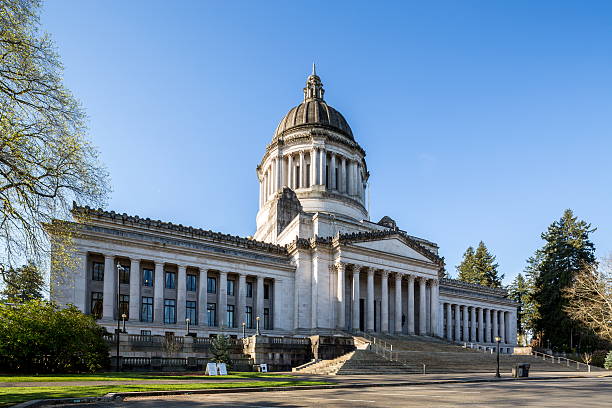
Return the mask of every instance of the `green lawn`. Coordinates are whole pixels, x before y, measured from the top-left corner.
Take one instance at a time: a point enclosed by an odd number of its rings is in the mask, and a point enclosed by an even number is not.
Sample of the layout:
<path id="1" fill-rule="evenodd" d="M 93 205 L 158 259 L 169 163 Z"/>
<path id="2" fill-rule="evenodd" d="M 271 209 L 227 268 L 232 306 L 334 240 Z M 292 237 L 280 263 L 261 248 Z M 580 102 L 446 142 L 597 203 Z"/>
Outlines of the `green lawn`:
<path id="1" fill-rule="evenodd" d="M 0 388 L 0 407 L 7 406 L 34 399 L 57 398 L 77 398 L 97 396 L 102 396 L 110 392 L 158 391 L 171 390 L 188 390 L 222 388 L 283 386 L 285 387 L 305 385 L 323 385 L 331 383 L 323 381 L 251 381 L 249 382 L 217 383 L 162 384 L 107 385 L 95 386 L 68 386 L 46 387 L 6 387 Z"/>
<path id="2" fill-rule="evenodd" d="M 204 374 L 190 373 L 183 375 L 166 375 L 162 373 L 140 373 L 118 372 L 111 372 L 109 373 L 83 374 L 58 374 L 22 376 L 12 375 L 0 375 L 0 382 L 57 382 L 80 381 L 135 381 L 158 380 L 185 380 L 206 378 L 207 380 L 226 379 L 274 378 L 291 378 L 291 375 L 283 374 L 248 372 L 230 372 L 230 375 L 224 376 L 205 376 Z"/>

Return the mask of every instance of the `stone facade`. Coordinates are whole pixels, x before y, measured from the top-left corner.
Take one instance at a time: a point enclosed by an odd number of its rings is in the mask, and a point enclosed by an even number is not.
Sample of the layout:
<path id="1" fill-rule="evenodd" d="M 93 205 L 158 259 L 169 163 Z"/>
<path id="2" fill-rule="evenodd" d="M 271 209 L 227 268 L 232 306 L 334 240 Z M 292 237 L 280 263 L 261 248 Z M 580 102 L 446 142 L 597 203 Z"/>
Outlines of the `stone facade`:
<path id="1" fill-rule="evenodd" d="M 257 228 L 253 238 L 244 238 L 112 212 L 75 206 L 73 212 L 86 220 L 78 226 L 76 270 L 52 274 L 52 298 L 61 303 L 73 303 L 85 312 L 97 315 L 101 324 L 111 331 L 125 313 L 127 333 L 161 335 L 169 332 L 179 335 L 186 334 L 188 318 L 191 332 L 202 338 L 222 332 L 237 336 L 254 333 L 257 325 L 264 334 L 305 336 L 337 334 L 348 331 L 364 331 L 444 337 L 451 341 L 490 344 L 499 335 L 505 344 L 516 344 L 516 304 L 509 300 L 505 291 L 443 279 L 444 262 L 435 243 L 413 236 L 400 229 L 392 218 L 385 216 L 378 223 L 370 221 L 365 202 L 369 174 L 364 151 L 357 142 L 346 120 L 323 100 L 324 91 L 319 77 L 313 71 L 304 89 L 304 101 L 283 118 L 257 169 L 260 188 L 259 210 L 256 218 Z"/>

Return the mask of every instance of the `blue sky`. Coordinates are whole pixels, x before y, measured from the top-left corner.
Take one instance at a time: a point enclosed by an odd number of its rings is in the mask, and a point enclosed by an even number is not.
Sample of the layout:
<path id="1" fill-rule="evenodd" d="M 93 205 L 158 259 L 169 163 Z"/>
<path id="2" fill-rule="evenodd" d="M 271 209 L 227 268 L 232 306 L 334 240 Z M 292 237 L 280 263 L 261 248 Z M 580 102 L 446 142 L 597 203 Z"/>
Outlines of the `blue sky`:
<path id="1" fill-rule="evenodd" d="M 85 107 L 90 118 L 90 135 L 111 175 L 113 190 L 107 209 L 244 236 L 253 234 L 259 195 L 255 169 L 281 117 L 302 99 L 302 88 L 314 60 L 326 90 L 326 101 L 344 114 L 367 155 L 371 186 L 371 218 L 376 221 L 387 214 L 409 233 L 437 242 L 452 274 L 466 248 L 483 240 L 497 258 L 506 283 L 524 268 L 525 260 L 542 244 L 539 234 L 567 208 L 599 229 L 592 236 L 601 257 L 612 252 L 612 182 L 612 3 L 591 1 L 510 1 L 345 2 L 79 1 L 46 1 L 40 22 L 55 40 L 65 66 L 65 82 Z"/>

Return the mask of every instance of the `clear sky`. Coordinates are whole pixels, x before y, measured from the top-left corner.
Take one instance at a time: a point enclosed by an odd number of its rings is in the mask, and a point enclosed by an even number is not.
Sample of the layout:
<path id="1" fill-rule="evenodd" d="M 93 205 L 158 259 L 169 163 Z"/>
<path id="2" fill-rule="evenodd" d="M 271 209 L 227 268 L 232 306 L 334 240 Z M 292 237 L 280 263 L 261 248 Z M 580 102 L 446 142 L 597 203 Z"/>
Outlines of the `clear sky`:
<path id="1" fill-rule="evenodd" d="M 302 88 L 314 60 L 326 90 L 326 101 L 344 114 L 365 151 L 371 176 L 371 218 L 376 221 L 387 214 L 409 233 L 437 242 L 452 275 L 466 248 L 483 240 L 496 256 L 506 283 L 525 267 L 525 261 L 541 244 L 540 233 L 568 207 L 599 230 L 592 235 L 600 257 L 612 252 L 612 3 L 604 1 L 403 1 L 399 2 L 349 1 L 109 1 L 55 0 L 45 2 L 41 25 L 53 36 L 65 66 L 65 82 L 89 112 L 91 137 L 111 175 L 113 190 L 107 209 L 244 236 L 254 234 L 259 191 L 255 170 L 281 117 L 302 99 Z"/>

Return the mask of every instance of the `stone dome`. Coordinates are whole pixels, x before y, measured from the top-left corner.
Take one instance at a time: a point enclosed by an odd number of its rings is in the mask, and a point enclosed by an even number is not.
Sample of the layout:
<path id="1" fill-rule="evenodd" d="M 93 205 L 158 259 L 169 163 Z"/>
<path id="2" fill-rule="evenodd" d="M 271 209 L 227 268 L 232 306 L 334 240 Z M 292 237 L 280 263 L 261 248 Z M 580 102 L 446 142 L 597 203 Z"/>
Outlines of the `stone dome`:
<path id="1" fill-rule="evenodd" d="M 313 65 L 313 73 L 308 77 L 306 85 L 304 89 L 304 101 L 289 111 L 280 122 L 275 132 L 274 138 L 278 137 L 286 131 L 291 129 L 303 127 L 317 126 L 330 129 L 343 134 L 352 140 L 354 140 L 352 131 L 346 120 L 341 113 L 326 103 L 323 99 L 324 89 Z"/>

